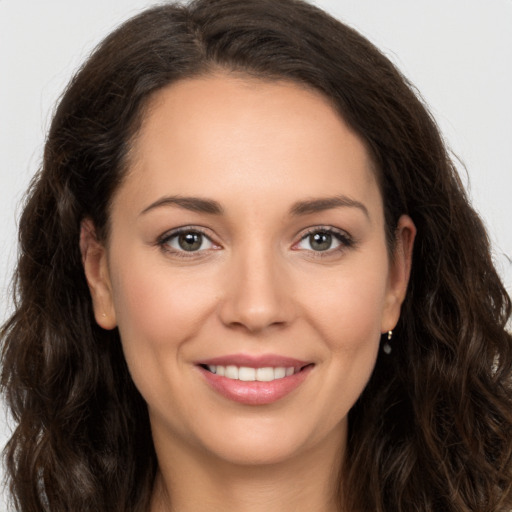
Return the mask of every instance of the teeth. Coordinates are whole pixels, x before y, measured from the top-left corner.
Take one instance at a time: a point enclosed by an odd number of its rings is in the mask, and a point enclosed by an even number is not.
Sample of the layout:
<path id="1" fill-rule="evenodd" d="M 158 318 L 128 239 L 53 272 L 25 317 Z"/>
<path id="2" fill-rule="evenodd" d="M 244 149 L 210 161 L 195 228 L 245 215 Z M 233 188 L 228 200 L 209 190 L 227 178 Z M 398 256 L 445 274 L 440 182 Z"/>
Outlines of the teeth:
<path id="1" fill-rule="evenodd" d="M 225 366 L 217 365 L 208 365 L 209 372 L 232 379 L 250 382 L 255 381 L 268 382 L 290 376 L 296 373 L 294 367 L 266 367 L 262 368 L 240 367 L 232 365 Z"/>
<path id="2" fill-rule="evenodd" d="M 255 381 L 256 379 L 256 369 L 247 367 L 240 367 L 238 371 L 238 379 L 242 381 Z"/>
<path id="3" fill-rule="evenodd" d="M 274 369 L 274 375 L 276 379 L 284 378 L 286 375 L 286 368 L 282 367 L 279 367 Z"/>
<path id="4" fill-rule="evenodd" d="M 239 376 L 239 371 L 237 366 L 230 365 L 225 367 L 225 377 L 232 379 L 238 380 Z"/>
<path id="5" fill-rule="evenodd" d="M 264 368 L 258 368 L 256 372 L 256 380 L 261 381 L 271 381 L 275 379 L 274 369 L 271 367 L 266 367 Z"/>

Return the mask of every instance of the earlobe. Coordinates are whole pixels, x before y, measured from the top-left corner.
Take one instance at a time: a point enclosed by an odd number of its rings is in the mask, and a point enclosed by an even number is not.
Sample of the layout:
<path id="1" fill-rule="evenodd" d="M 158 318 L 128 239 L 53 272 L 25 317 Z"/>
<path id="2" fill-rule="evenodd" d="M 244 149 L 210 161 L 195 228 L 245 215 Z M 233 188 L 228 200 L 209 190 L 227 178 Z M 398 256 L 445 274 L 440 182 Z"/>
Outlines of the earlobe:
<path id="1" fill-rule="evenodd" d="M 383 333 L 394 330 L 400 316 L 401 306 L 405 298 L 410 276 L 412 261 L 414 241 L 416 233 L 416 228 L 411 218 L 407 215 L 402 215 L 398 222 L 395 234 L 395 245 L 392 258 L 390 264 L 389 281 L 386 302 L 386 309 L 380 331 Z"/>
<path id="2" fill-rule="evenodd" d="M 91 295 L 96 322 L 104 329 L 111 329 L 115 328 L 117 324 L 113 301 L 112 290 L 107 260 L 107 254 L 104 245 L 97 239 L 96 232 L 93 222 L 89 219 L 84 219 L 81 224 L 80 239 L 80 249 L 84 271 Z"/>

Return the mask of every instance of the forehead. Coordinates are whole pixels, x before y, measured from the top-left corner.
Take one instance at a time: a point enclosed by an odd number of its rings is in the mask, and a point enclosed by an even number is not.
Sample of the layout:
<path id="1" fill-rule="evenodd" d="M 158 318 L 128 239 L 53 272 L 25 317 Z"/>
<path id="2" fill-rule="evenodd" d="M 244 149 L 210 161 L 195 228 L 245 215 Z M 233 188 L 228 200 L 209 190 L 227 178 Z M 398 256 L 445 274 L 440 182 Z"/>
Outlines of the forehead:
<path id="1" fill-rule="evenodd" d="M 179 81 L 161 90 L 152 98 L 132 148 L 128 174 L 122 189 L 129 185 L 141 201 L 151 202 L 159 193 L 212 196 L 221 201 L 229 195 L 243 194 L 246 201 L 263 197 L 284 203 L 288 195 L 320 196 L 350 193 L 379 206 L 380 196 L 369 156 L 363 142 L 347 125 L 325 97 L 320 93 L 290 82 L 270 81 L 232 75 L 215 75 Z"/>

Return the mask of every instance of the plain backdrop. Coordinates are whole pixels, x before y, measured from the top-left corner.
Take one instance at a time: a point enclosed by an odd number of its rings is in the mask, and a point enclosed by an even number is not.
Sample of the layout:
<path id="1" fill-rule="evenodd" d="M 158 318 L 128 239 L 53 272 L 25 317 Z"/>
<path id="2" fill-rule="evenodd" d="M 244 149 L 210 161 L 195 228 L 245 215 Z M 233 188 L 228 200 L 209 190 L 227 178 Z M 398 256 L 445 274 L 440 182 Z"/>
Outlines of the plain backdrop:
<path id="1" fill-rule="evenodd" d="M 316 0 L 316 4 L 360 31 L 380 48 L 416 86 L 429 106 L 458 162 L 458 167 L 476 208 L 482 216 L 490 232 L 496 263 L 508 289 L 512 292 L 512 230 L 509 226 L 512 218 L 512 128 L 512 0 Z M 9 284 L 16 255 L 16 224 L 24 191 L 40 163 L 45 136 L 54 106 L 71 75 L 91 51 L 112 28 L 154 2 L 146 0 L 0 0 L 0 322 L 5 321 L 10 309 Z M 5 415 L 0 408 L 0 442 L 3 446 L 9 430 Z M 0 510 L 7 510 L 6 505 L 0 501 Z"/>

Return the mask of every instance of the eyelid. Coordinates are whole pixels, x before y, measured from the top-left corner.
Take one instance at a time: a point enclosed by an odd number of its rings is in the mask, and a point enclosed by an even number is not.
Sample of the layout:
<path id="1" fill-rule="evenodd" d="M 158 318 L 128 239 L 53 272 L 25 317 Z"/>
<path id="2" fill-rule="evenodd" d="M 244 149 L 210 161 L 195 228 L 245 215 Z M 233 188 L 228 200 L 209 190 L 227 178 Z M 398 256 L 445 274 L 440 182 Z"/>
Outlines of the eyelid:
<path id="1" fill-rule="evenodd" d="M 342 251 L 355 246 L 356 242 L 350 234 L 344 230 L 332 226 L 318 225 L 316 226 L 312 226 L 308 228 L 299 235 L 298 241 L 293 244 L 292 249 L 297 250 L 302 250 L 312 252 L 319 257 L 326 256 L 338 251 Z M 304 240 L 311 235 L 319 232 L 322 233 L 327 233 L 335 237 L 340 244 L 340 245 L 334 248 L 323 251 L 317 251 L 305 249 L 298 249 L 297 246 Z"/>
<path id="2" fill-rule="evenodd" d="M 207 233 L 207 229 L 203 227 L 194 225 L 188 225 L 182 226 L 167 231 L 158 237 L 155 243 L 155 245 L 159 246 L 164 252 L 181 257 L 196 257 L 203 253 L 212 249 L 219 249 L 221 246 L 213 240 L 213 237 Z M 174 248 L 169 245 L 169 241 L 183 233 L 190 233 L 188 232 L 198 233 L 205 237 L 211 243 L 213 247 L 207 249 L 203 249 L 195 251 L 187 251 Z"/>
<path id="3" fill-rule="evenodd" d="M 223 248 L 220 244 L 216 242 L 210 234 L 208 229 L 201 226 L 193 225 L 185 225 L 167 231 L 158 237 L 155 244 L 160 247 L 162 251 L 181 257 L 196 257 L 208 251 Z M 315 225 L 307 228 L 301 232 L 298 239 L 292 246 L 292 250 L 301 251 L 306 251 L 315 255 L 315 257 L 326 257 L 335 253 L 344 251 L 357 245 L 356 240 L 346 231 L 332 226 L 320 225 Z M 200 234 L 210 241 L 213 247 L 194 251 L 186 251 L 173 248 L 168 245 L 169 240 L 182 234 L 182 233 L 195 232 Z M 305 249 L 299 249 L 297 246 L 310 235 L 320 232 L 327 233 L 335 237 L 339 244 L 337 247 L 323 251 L 317 251 Z"/>

